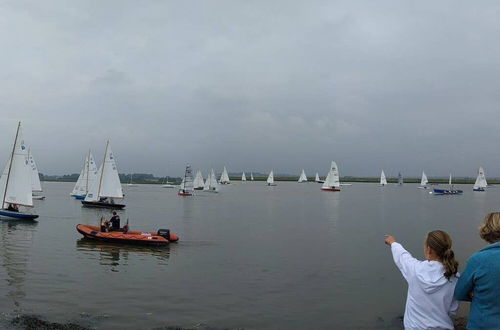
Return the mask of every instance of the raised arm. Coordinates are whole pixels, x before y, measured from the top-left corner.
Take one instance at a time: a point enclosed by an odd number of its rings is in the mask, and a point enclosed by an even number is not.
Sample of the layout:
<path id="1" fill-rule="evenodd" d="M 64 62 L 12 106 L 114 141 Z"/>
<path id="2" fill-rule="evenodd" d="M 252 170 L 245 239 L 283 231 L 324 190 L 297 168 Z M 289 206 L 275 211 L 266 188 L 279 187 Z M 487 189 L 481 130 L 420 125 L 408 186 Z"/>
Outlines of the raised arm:
<path id="1" fill-rule="evenodd" d="M 395 241 L 394 237 L 387 235 L 385 240 L 386 244 L 390 245 L 394 261 L 396 265 L 400 270 L 404 278 L 407 280 L 410 275 L 414 272 L 415 266 L 419 261 L 413 257 L 407 250 L 405 250 L 403 246 Z"/>

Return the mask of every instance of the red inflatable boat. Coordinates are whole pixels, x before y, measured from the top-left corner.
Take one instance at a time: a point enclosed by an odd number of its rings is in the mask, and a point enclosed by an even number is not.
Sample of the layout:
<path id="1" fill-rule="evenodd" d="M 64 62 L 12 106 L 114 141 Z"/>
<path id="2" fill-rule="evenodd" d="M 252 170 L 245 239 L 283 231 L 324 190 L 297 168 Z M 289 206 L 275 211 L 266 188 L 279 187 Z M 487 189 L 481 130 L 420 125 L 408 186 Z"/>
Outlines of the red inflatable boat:
<path id="1" fill-rule="evenodd" d="M 180 239 L 178 236 L 172 233 L 167 229 L 160 229 L 156 232 L 134 231 L 130 231 L 124 232 L 118 231 L 104 232 L 99 229 L 101 227 L 83 224 L 78 224 L 76 227 L 77 231 L 86 238 L 104 242 L 109 242 L 121 244 L 157 245 L 155 246 L 167 245 L 172 242 L 176 242 Z"/>

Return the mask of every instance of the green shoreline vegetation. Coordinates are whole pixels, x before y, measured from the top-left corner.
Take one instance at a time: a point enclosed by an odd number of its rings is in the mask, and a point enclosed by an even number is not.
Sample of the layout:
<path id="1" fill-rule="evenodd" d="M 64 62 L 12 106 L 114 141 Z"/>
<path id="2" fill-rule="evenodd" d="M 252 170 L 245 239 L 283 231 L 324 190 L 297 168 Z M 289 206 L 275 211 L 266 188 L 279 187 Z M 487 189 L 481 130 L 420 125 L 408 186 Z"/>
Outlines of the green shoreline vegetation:
<path id="1" fill-rule="evenodd" d="M 132 174 L 133 183 L 140 184 L 163 184 L 167 181 L 167 177 L 156 177 L 152 174 L 136 173 Z M 53 175 L 45 175 L 40 172 L 40 177 L 41 181 L 54 182 L 76 182 L 78 178 L 79 174 Z M 346 183 L 378 183 L 381 179 L 377 177 L 357 177 L 347 176 L 340 178 L 340 181 Z M 476 178 L 453 178 L 453 184 L 474 184 Z M 294 182 L 298 180 L 298 176 L 283 175 L 274 177 L 274 181 L 287 181 Z M 448 184 L 448 178 L 429 178 L 429 184 Z M 268 174 L 254 173 L 254 177 L 255 181 L 266 181 Z M 130 174 L 125 174 L 119 174 L 121 182 L 124 184 L 130 183 Z M 236 182 L 241 181 L 241 174 L 230 174 L 229 176 L 231 181 Z M 169 183 L 180 184 L 182 177 L 168 177 Z M 404 178 L 404 183 L 420 183 L 420 178 Z M 493 179 L 488 179 L 488 184 L 500 184 L 500 179 L 491 178 Z M 398 179 L 396 178 L 387 178 L 388 183 L 397 183 Z M 314 182 L 314 177 L 308 177 L 309 182 Z"/>

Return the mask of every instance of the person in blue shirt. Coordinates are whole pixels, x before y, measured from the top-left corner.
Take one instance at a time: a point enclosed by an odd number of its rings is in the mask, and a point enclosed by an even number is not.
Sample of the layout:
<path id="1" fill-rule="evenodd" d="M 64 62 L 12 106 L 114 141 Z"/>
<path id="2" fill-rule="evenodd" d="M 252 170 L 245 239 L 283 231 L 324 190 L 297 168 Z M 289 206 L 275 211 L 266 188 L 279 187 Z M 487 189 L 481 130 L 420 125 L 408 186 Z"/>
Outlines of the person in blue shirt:
<path id="1" fill-rule="evenodd" d="M 500 329 L 500 211 L 486 215 L 483 223 L 479 228 L 480 237 L 490 244 L 471 256 L 464 271 L 461 275 L 455 288 L 455 299 L 463 301 L 470 301 L 471 305 L 468 320 L 467 329 L 471 330 L 482 329 Z"/>

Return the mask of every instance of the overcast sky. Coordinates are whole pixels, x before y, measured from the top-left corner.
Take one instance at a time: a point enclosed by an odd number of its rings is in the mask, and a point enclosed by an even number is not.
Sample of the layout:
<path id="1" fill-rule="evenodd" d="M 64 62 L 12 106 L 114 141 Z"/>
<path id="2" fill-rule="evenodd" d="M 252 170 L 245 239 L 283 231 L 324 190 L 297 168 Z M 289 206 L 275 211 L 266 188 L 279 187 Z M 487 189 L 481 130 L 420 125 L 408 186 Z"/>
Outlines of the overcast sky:
<path id="1" fill-rule="evenodd" d="M 0 167 L 5 163 L 14 138 L 17 121 L 22 121 L 26 142 L 30 145 L 41 172 L 48 174 L 76 173 L 80 171 L 85 153 L 90 147 L 100 164 L 107 139 L 111 141 L 119 171 L 180 175 L 187 161 L 196 169 L 222 168 L 225 164 L 230 172 L 255 171 L 299 174 L 303 167 L 310 176 L 317 171 L 326 175 L 331 159 L 337 161 L 341 175 L 378 176 L 382 168 L 391 177 L 400 171 L 407 176 L 418 176 L 424 169 L 429 176 L 446 176 L 451 171 L 457 176 L 475 176 L 478 166 L 483 165 L 488 176 L 500 176 L 500 1 L 272 1 L 123 1 L 25 1 L 15 0 L 0 2 Z"/>

